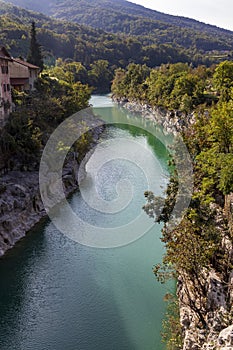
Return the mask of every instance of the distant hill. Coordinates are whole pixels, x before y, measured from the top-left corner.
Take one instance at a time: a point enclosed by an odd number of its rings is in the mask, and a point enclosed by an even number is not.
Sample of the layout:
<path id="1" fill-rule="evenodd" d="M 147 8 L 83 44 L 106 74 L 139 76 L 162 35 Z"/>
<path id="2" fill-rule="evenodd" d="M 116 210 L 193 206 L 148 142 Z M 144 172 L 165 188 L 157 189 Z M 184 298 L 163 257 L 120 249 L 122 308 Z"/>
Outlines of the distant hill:
<path id="1" fill-rule="evenodd" d="M 233 50 L 233 32 L 210 25 L 188 18 L 168 15 L 157 11 L 151 10 L 124 0 L 42 0 L 38 1 L 32 0 L 6 0 L 6 1 L 25 8 L 40 12 L 58 19 L 67 20 L 81 24 L 87 25 L 113 33 L 121 33 L 133 35 L 140 37 L 145 44 L 155 43 L 156 44 L 169 44 L 182 47 L 191 50 L 193 55 L 193 50 L 202 50 L 206 52 L 214 50 L 223 51 L 229 51 Z"/>
<path id="2" fill-rule="evenodd" d="M 141 64 L 146 63 L 151 67 L 165 63 L 172 63 L 180 61 L 185 62 L 190 62 L 191 58 L 184 52 L 178 48 L 169 46 L 159 45 L 145 45 L 135 37 L 111 34 L 107 33 L 100 29 L 95 29 L 75 23 L 53 19 L 42 14 L 20 8 L 4 2 L 0 1 L 0 44 L 6 46 L 10 51 L 13 56 L 27 56 L 29 41 L 29 35 L 32 19 L 36 24 L 39 42 L 41 43 L 43 52 L 46 59 L 46 63 L 50 64 L 54 63 L 56 58 L 70 59 L 82 62 L 85 66 L 89 66 L 96 60 L 107 60 L 112 70 L 120 66 L 124 67 L 132 62 Z"/>

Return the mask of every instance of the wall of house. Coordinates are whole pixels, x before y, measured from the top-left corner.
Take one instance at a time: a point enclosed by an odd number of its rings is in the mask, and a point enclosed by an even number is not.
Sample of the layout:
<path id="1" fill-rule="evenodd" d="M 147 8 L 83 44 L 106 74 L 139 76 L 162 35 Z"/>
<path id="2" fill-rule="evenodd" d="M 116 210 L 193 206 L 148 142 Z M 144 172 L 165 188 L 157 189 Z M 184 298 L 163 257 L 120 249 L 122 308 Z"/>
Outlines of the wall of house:
<path id="1" fill-rule="evenodd" d="M 6 59 L 0 58 L 0 121 L 4 120 L 6 116 L 8 116 L 12 108 L 12 100 L 10 83 L 9 66 L 8 62 L 10 62 Z"/>
<path id="2" fill-rule="evenodd" d="M 29 72 L 27 67 L 22 65 L 17 62 L 13 61 L 14 62 L 10 62 L 9 66 L 10 74 L 11 78 L 29 78 Z"/>
<path id="3" fill-rule="evenodd" d="M 34 84 L 38 77 L 38 74 L 39 70 L 29 68 L 29 80 L 30 90 L 35 90 Z"/>

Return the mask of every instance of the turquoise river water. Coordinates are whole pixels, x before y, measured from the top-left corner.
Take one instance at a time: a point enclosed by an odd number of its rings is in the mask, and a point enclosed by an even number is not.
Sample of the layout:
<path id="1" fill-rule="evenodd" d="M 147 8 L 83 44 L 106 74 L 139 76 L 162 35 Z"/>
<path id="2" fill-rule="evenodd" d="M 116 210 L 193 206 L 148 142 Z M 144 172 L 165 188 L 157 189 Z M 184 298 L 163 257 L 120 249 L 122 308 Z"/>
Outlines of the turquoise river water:
<path id="1" fill-rule="evenodd" d="M 145 125 L 150 128 L 156 127 L 150 122 L 144 120 L 139 116 L 133 116 L 114 105 L 108 97 L 94 96 L 91 101 L 99 115 L 113 124 L 107 128 L 103 135 L 102 140 L 112 140 L 122 138 L 135 141 L 150 155 L 149 161 L 154 158 L 155 164 L 148 164 L 148 169 L 139 169 L 133 161 L 121 160 L 102 166 L 100 179 L 96 183 L 97 191 L 108 200 L 116 195 L 115 186 L 120 176 L 131 183 L 134 189 L 131 204 L 117 214 L 105 214 L 87 207 L 82 198 L 80 192 L 75 193 L 70 200 L 71 208 L 93 225 L 107 227 L 133 220 L 134 215 L 142 214 L 151 226 L 149 230 L 134 242 L 117 248 L 101 249 L 85 246 L 71 240 L 58 231 L 49 220 L 44 220 L 0 260 L 0 350 L 164 350 L 161 340 L 161 327 L 166 307 L 163 297 L 170 287 L 160 285 L 155 279 L 152 272 L 153 265 L 161 261 L 164 252 L 160 237 L 161 226 L 154 224 L 141 210 L 145 201 L 144 192 L 148 189 L 143 171 L 156 172 L 149 175 L 154 179 L 151 190 L 160 192 L 166 182 L 167 166 L 167 152 L 165 146 L 156 138 L 145 131 Z M 125 120 L 133 120 L 138 122 L 138 126 L 125 124 Z M 96 150 L 92 156 L 96 159 L 103 154 L 101 150 Z M 87 170 L 92 174 L 91 160 Z M 129 196 L 126 190 L 125 196 Z"/>

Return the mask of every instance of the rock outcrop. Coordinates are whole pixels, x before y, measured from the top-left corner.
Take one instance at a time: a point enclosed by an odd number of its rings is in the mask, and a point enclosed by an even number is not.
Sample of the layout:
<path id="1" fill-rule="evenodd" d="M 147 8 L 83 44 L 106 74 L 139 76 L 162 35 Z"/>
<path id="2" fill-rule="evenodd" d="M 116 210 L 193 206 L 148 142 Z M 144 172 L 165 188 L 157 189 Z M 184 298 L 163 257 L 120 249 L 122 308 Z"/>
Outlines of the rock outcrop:
<path id="1" fill-rule="evenodd" d="M 182 131 L 190 125 L 193 125 L 195 122 L 195 118 L 194 113 L 186 114 L 179 111 L 168 111 L 161 107 L 153 107 L 145 103 L 143 104 L 137 101 L 130 101 L 125 98 L 120 99 L 113 95 L 113 101 L 119 104 L 118 105 L 123 107 L 134 113 L 138 113 L 146 119 L 152 120 L 156 123 L 161 125 L 165 131 L 170 132 L 175 134 Z"/>
<path id="2" fill-rule="evenodd" d="M 39 187 L 39 175 L 38 171 L 12 171 L 7 174 L 1 176 L 0 183 L 0 256 L 2 256 L 7 250 L 11 248 L 37 223 L 44 217 L 47 216 L 41 199 Z M 78 188 L 78 184 L 81 178 L 85 176 L 85 162 L 89 161 L 86 156 L 80 167 L 78 163 L 72 159 L 67 161 L 63 170 L 63 178 L 64 192 L 67 196 L 73 192 Z M 100 121 L 96 118 L 96 128 L 95 126 L 95 118 L 91 118 L 85 121 L 91 128 L 93 146 L 95 145 L 101 133 L 103 132 L 104 126 L 100 126 Z"/>
<path id="3" fill-rule="evenodd" d="M 206 282 L 208 286 L 207 301 L 207 307 L 205 317 L 206 323 L 206 327 L 200 327 L 199 321 L 197 316 L 193 309 L 189 306 L 185 300 L 186 296 L 186 291 L 183 287 L 183 281 L 180 281 L 180 287 L 178 290 L 178 295 L 180 307 L 180 320 L 183 332 L 183 350 L 208 350 L 233 349 L 231 342 L 233 338 L 232 318 L 232 308 L 229 303 L 229 288 L 227 288 L 221 276 L 214 271 L 211 271 L 206 274 Z M 229 281 L 229 287 L 231 282 Z"/>

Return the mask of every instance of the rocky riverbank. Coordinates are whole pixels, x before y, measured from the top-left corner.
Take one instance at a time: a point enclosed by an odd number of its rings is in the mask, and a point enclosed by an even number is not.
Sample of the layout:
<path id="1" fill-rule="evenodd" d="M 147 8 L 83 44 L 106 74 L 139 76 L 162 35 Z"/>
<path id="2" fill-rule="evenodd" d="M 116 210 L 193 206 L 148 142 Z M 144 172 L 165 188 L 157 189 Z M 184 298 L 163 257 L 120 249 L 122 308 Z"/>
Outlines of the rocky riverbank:
<path id="1" fill-rule="evenodd" d="M 39 175 L 38 171 L 20 171 L 16 170 L 8 173 L 0 178 L 0 256 L 4 255 L 4 253 L 15 245 L 20 239 L 26 235 L 28 231 L 46 215 L 41 198 L 39 188 Z M 63 171 L 63 177 L 64 191 L 67 196 L 78 189 L 78 182 L 85 174 L 85 162 L 89 161 L 85 156 L 85 160 L 80 168 L 78 163 L 73 159 L 68 160 L 65 165 Z M 89 120 L 85 119 L 86 126 L 91 128 L 92 140 L 92 147 L 96 144 L 99 137 L 103 131 L 104 125 L 100 126 L 100 121 L 96 118 L 90 116 Z"/>
<path id="2" fill-rule="evenodd" d="M 204 296 L 206 308 L 203 313 L 207 325 L 201 328 L 198 316 L 189 303 L 191 290 L 188 278 L 183 277 L 178 279 L 177 290 L 177 294 L 179 302 L 180 316 L 180 321 L 182 328 L 183 350 L 229 350 L 233 348 L 233 271 L 230 269 L 227 273 L 227 278 L 219 271 L 212 270 L 210 271 L 203 271 L 204 280 L 202 281 L 205 285 L 206 295 Z M 195 123 L 195 113 L 185 114 L 178 111 L 170 112 L 160 107 L 153 107 L 145 103 L 141 103 L 137 101 L 131 101 L 113 96 L 113 101 L 132 112 L 139 113 L 145 118 L 149 119 L 162 126 L 164 130 L 175 134 L 183 131 Z M 225 210 L 219 207 L 217 208 L 216 225 L 222 238 L 222 248 L 231 261 L 233 257 L 232 230 L 233 200 L 233 196 L 228 196 L 225 206 Z"/>
<path id="3" fill-rule="evenodd" d="M 195 122 L 195 118 L 194 113 L 186 114 L 179 111 L 168 111 L 161 107 L 153 107 L 146 103 L 140 103 L 137 101 L 130 101 L 125 98 L 119 98 L 113 95 L 111 99 L 120 106 L 125 108 L 132 112 L 136 113 L 140 113 L 145 119 L 149 119 L 162 126 L 164 130 L 168 132 L 175 133 L 181 132 L 190 125 L 193 125 Z"/>

